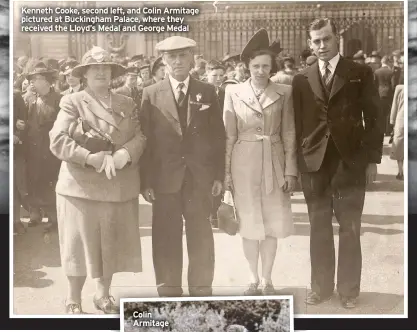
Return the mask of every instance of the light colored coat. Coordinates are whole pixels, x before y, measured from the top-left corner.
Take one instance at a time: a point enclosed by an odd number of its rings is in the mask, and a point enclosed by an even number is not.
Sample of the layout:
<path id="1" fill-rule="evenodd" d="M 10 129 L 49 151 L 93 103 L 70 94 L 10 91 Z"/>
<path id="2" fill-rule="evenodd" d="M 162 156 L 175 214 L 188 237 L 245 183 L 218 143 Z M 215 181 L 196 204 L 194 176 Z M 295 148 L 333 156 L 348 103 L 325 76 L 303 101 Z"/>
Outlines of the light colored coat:
<path id="1" fill-rule="evenodd" d="M 298 176 L 296 149 L 296 140 L 292 96 L 292 88 L 286 85 L 270 83 L 258 102 L 250 83 L 250 79 L 240 84 L 227 86 L 226 91 L 224 109 L 224 119 L 227 137 L 226 154 L 226 174 L 231 174 L 235 191 L 235 202 L 241 224 L 240 233 L 245 238 L 262 240 L 267 235 L 277 237 L 286 237 L 292 232 L 292 222 L 290 200 L 290 195 L 283 192 L 282 187 L 285 183 L 285 176 Z"/>
<path id="2" fill-rule="evenodd" d="M 140 187 L 139 168 L 138 161 L 145 147 L 146 137 L 141 133 L 140 125 L 135 112 L 136 105 L 131 98 L 117 94 L 111 93 L 112 113 L 107 111 L 89 94 L 88 89 L 79 92 L 63 96 L 60 105 L 60 111 L 52 129 L 50 133 L 50 148 L 53 154 L 62 161 L 56 190 L 58 194 L 98 201 L 111 202 L 122 202 L 139 197 Z M 120 170 L 116 170 L 116 176 L 109 181 L 104 172 L 99 173 L 93 168 L 86 165 L 86 159 L 90 152 L 75 142 L 69 135 L 69 129 L 80 117 L 90 124 L 109 134 L 115 143 L 116 149 L 125 148 L 129 153 L 132 162 Z"/>

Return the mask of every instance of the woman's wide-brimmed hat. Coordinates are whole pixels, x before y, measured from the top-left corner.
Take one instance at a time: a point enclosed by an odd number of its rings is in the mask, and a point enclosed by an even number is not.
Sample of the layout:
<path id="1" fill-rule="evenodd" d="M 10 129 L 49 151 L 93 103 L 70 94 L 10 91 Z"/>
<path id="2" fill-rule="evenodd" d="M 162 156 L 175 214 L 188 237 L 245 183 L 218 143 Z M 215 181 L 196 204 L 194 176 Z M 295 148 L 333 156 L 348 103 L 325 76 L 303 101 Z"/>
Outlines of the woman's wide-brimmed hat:
<path id="1" fill-rule="evenodd" d="M 43 61 L 39 60 L 36 60 L 29 63 L 30 62 L 28 62 L 25 75 L 27 80 L 30 80 L 32 76 L 37 75 L 50 76 L 55 77 L 58 73 L 58 71 L 54 69 L 48 67 Z"/>
<path id="2" fill-rule="evenodd" d="M 269 47 L 269 39 L 268 34 L 266 29 L 263 28 L 259 30 L 252 36 L 243 49 L 241 53 L 241 60 L 243 61 L 247 61 L 253 52 L 258 51 L 256 50 L 268 49 Z"/>
<path id="3" fill-rule="evenodd" d="M 100 47 L 94 46 L 93 48 L 85 53 L 82 59 L 81 64 L 77 65 L 72 71 L 72 75 L 81 78 L 89 66 L 96 65 L 107 65 L 111 66 L 112 78 L 120 77 L 118 76 L 124 75 L 125 71 L 125 67 L 113 61 L 112 60 L 110 54 L 106 51 Z"/>

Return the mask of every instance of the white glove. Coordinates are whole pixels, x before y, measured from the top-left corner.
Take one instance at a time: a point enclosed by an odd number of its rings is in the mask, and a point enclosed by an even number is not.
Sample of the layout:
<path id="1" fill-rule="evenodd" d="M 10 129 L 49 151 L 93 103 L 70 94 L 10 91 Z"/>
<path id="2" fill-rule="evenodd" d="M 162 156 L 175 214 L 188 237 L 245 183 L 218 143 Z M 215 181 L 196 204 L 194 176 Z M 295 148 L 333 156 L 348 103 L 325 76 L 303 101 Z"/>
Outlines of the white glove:
<path id="1" fill-rule="evenodd" d="M 104 168 L 107 177 L 110 181 L 112 179 L 112 175 L 114 177 L 116 176 L 115 165 L 113 158 L 111 155 L 106 155 L 104 159 L 103 163 L 99 171 L 98 171 L 99 173 L 103 171 Z"/>
<path id="2" fill-rule="evenodd" d="M 124 148 L 117 150 L 113 155 L 114 164 L 116 169 L 122 169 L 131 159 L 128 151 Z"/>

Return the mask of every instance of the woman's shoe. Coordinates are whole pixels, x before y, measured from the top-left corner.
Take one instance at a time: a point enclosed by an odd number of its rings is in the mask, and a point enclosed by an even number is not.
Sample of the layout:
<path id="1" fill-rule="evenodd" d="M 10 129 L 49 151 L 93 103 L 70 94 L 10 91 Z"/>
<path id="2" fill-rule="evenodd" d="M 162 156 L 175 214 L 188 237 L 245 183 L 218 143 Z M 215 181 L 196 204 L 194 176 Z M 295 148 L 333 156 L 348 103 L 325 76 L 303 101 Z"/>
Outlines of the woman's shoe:
<path id="1" fill-rule="evenodd" d="M 102 311 L 106 314 L 120 314 L 120 307 L 119 307 L 114 304 L 115 300 L 113 296 L 105 296 L 99 299 L 93 298 L 93 302 L 95 306 L 96 309 Z"/>
<path id="2" fill-rule="evenodd" d="M 266 296 L 271 295 L 276 295 L 276 291 L 272 283 L 267 283 L 262 286 L 262 295 Z"/>
<path id="3" fill-rule="evenodd" d="M 253 296 L 260 295 L 263 293 L 258 289 L 259 285 L 259 282 L 254 282 L 256 283 L 250 283 L 248 287 L 244 292 L 244 295 L 247 296 Z"/>
<path id="4" fill-rule="evenodd" d="M 84 314 L 84 312 L 82 310 L 81 304 L 79 303 L 71 303 L 66 305 L 66 314 Z"/>

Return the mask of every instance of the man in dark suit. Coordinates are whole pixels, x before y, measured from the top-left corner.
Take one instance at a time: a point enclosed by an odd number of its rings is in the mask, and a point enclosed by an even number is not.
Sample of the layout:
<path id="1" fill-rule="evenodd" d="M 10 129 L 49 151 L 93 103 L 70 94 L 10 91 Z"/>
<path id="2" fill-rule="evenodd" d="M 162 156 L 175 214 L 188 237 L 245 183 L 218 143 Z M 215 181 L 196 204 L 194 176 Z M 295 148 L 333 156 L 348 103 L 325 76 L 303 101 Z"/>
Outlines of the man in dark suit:
<path id="1" fill-rule="evenodd" d="M 362 260 L 361 256 L 360 231 L 366 184 L 374 182 L 377 172 L 377 164 L 381 162 L 383 134 L 381 127 L 381 114 L 379 110 L 379 96 L 374 84 L 372 69 L 341 57 L 338 51 L 339 38 L 333 19 L 318 19 L 311 23 L 309 31 L 309 45 L 318 58 L 317 62 L 295 76 L 292 84 L 300 171 L 303 190 L 307 205 L 310 223 L 311 291 L 307 296 L 306 304 L 315 305 L 329 299 L 334 292 L 335 256 L 332 222 L 333 212 L 339 224 L 339 253 L 337 279 L 337 288 L 343 307 L 354 308 L 360 291 Z"/>
<path id="2" fill-rule="evenodd" d="M 153 204 L 152 239 L 154 266 L 159 296 L 181 296 L 183 292 L 182 287 L 182 233 L 184 216 L 189 261 L 188 272 L 188 282 L 190 296 L 211 296 L 214 273 L 214 239 L 209 219 L 213 197 L 221 194 L 225 169 L 225 131 L 220 108 L 214 87 L 190 77 L 189 73 L 193 62 L 193 50 L 196 46 L 195 41 L 184 37 L 172 36 L 157 44 L 156 48 L 162 55 L 166 70 L 169 74 L 167 78 L 144 89 L 141 110 L 141 122 L 143 131 L 147 139 L 147 145 L 141 160 L 141 184 L 143 197 Z"/>
<path id="3" fill-rule="evenodd" d="M 374 75 L 376 84 L 379 94 L 381 101 L 381 111 L 383 115 L 384 119 L 384 129 L 386 135 L 390 135 L 392 130 L 392 126 L 390 124 L 390 114 L 394 91 L 392 85 L 393 70 L 388 66 L 389 60 L 387 56 L 383 56 L 381 60 L 381 67 L 375 70 Z"/>

